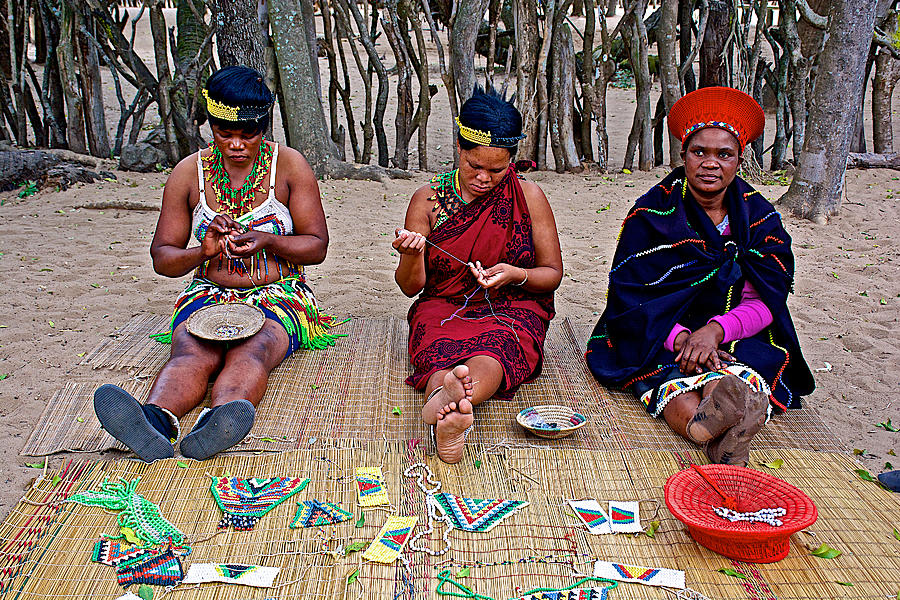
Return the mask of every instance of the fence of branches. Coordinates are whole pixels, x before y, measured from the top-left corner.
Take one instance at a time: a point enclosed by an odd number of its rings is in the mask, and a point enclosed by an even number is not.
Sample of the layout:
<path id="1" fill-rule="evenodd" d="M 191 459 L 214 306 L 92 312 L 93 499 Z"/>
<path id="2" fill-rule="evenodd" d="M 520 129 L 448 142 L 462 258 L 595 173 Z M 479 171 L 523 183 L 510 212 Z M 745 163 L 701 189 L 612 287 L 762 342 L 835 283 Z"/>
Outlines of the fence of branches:
<path id="1" fill-rule="evenodd" d="M 452 119 L 477 82 L 514 91 L 528 134 L 518 157 L 534 159 L 540 169 L 577 172 L 590 165 L 602 170 L 620 167 L 646 169 L 661 163 L 678 164 L 677 142 L 664 157 L 664 114 L 679 97 L 699 86 L 726 85 L 746 91 L 775 113 L 775 134 L 752 145 L 757 158 L 770 151 L 770 167 L 777 170 L 800 155 L 832 2 L 825 0 L 319 0 L 268 0 L 242 3 L 219 0 L 150 0 L 116 3 L 103 0 L 0 0 L 0 68 L 6 84 L 0 86 L 0 137 L 21 146 L 59 147 L 103 157 L 119 155 L 124 146 L 138 143 L 146 124 L 155 124 L 154 141 L 170 165 L 202 145 L 203 102 L 199 92 L 210 69 L 241 62 L 261 70 L 279 96 L 287 140 L 324 167 L 342 161 L 405 169 L 429 169 L 428 136 L 434 94 L 446 93 Z M 900 72 L 897 59 L 897 0 L 880 0 L 874 29 L 860 33 L 872 38 L 864 79 L 871 84 L 874 152 L 892 152 L 891 97 Z M 606 122 L 608 86 L 615 80 L 634 82 L 635 109 L 623 165 L 610 165 Z M 139 19 L 149 19 L 154 59 L 145 61 L 133 49 Z M 858 123 L 853 150 L 866 150 L 861 99 L 854 100 Z M 103 106 L 102 83 L 112 79 L 118 107 Z M 165 23 L 164 8 L 175 8 L 175 23 Z M 412 144 L 419 164 L 408 164 Z"/>

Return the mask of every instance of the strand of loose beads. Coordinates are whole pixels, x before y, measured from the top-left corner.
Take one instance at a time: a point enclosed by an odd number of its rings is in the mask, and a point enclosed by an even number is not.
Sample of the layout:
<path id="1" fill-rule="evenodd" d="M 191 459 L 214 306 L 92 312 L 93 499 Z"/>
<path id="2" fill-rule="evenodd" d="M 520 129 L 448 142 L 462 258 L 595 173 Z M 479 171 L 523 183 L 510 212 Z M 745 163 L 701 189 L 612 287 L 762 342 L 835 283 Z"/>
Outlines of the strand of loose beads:
<path id="1" fill-rule="evenodd" d="M 270 170 L 273 152 L 263 137 L 260 149 L 249 173 L 246 177 L 240 189 L 231 188 L 230 176 L 224 166 L 224 158 L 219 148 L 214 143 L 210 144 L 211 155 L 201 158 L 206 165 L 207 171 L 205 179 L 210 183 L 217 201 L 231 217 L 236 219 L 247 212 L 254 199 L 254 195 L 257 190 L 262 191 L 261 183 Z"/>
<path id="2" fill-rule="evenodd" d="M 417 485 L 426 496 L 426 504 L 428 511 L 428 527 L 413 537 L 409 543 L 410 549 L 428 554 L 435 557 L 444 555 L 452 548 L 449 539 L 449 533 L 452 528 L 449 517 L 442 512 L 440 507 L 433 495 L 441 490 L 442 483 L 436 480 L 433 471 L 425 464 L 420 462 L 413 464 L 404 470 L 404 476 L 411 478 L 415 476 Z M 433 534 L 435 522 L 441 522 L 445 524 L 445 528 L 442 538 L 445 547 L 441 550 L 433 550 L 425 546 L 420 546 L 416 543 L 422 536 Z M 426 482 L 432 486 L 430 489 L 426 488 Z M 415 473 L 416 469 L 422 469 L 420 473 Z"/>
<path id="3" fill-rule="evenodd" d="M 718 507 L 713 507 L 713 511 L 719 516 L 732 522 L 740 521 L 757 522 L 766 523 L 774 527 L 779 527 L 783 525 L 783 521 L 777 518 L 785 515 L 787 511 L 784 507 L 768 508 L 764 508 L 754 512 L 746 512 L 742 513 L 720 506 Z"/>

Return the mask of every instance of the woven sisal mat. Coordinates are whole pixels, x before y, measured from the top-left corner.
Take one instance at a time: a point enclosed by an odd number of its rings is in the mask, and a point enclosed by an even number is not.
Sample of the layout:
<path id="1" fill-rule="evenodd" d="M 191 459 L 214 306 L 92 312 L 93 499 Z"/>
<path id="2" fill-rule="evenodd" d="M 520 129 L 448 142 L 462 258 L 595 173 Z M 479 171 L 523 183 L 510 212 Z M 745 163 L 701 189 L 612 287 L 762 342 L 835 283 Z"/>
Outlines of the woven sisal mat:
<path id="1" fill-rule="evenodd" d="M 396 319 L 356 318 L 335 331 L 350 334 L 325 351 L 296 352 L 273 372 L 252 433 L 236 450 L 273 451 L 307 447 L 312 439 L 403 441 L 428 437 L 420 416 L 423 395 L 403 383 L 411 369 L 408 363 L 406 322 Z M 693 447 L 671 431 L 663 421 L 651 419 L 631 394 L 610 391 L 599 385 L 588 371 L 583 356 L 585 342 L 592 326 L 563 319 L 552 322 L 545 346 L 545 366 L 539 379 L 523 386 L 512 401 L 491 400 L 476 409 L 476 428 L 468 440 L 473 443 L 608 450 L 646 449 L 687 451 Z M 93 367 L 84 380 L 71 381 L 51 398 L 21 454 L 46 455 L 61 451 L 96 451 L 122 447 L 102 431 L 92 409 L 92 393 L 101 383 L 119 383 L 144 401 L 154 377 L 167 358 L 168 348 L 148 338 L 149 334 L 165 329 L 167 318 L 141 314 L 83 358 L 83 364 Z M 754 448 L 795 448 L 836 452 L 845 449 L 812 410 L 798 410 L 776 417 L 757 438 Z M 588 424 L 572 437 L 554 441 L 543 440 L 525 432 L 514 421 L 518 411 L 537 404 L 557 404 L 571 407 L 588 417 Z M 189 431 L 200 410 L 195 410 L 183 419 L 182 431 Z"/>
<path id="2" fill-rule="evenodd" d="M 667 477 L 693 461 L 704 462 L 699 452 L 632 451 L 616 452 L 537 448 L 495 449 L 470 444 L 460 465 L 448 466 L 416 449 L 411 455 L 405 443 L 373 441 L 313 447 L 279 454 L 220 456 L 204 463 L 168 461 L 147 465 L 135 461 L 73 462 L 44 474 L 0 527 L 0 597 L 26 600 L 116 598 L 122 593 L 112 568 L 90 562 L 91 548 L 100 535 L 117 533 L 117 514 L 61 501 L 73 493 L 94 488 L 104 479 L 141 477 L 137 492 L 159 505 L 161 513 L 187 536 L 193 552 L 183 559 L 186 568 L 193 563 L 242 563 L 281 568 L 272 590 L 220 584 L 174 587 L 170 597 L 188 600 L 239 599 L 436 599 L 437 573 L 449 568 L 465 585 L 490 598 L 504 600 L 536 587 L 563 587 L 572 584 L 571 569 L 588 573 L 594 560 L 685 570 L 687 586 L 711 599 L 728 600 L 848 598 L 879 600 L 896 595 L 900 582 L 900 543 L 892 534 L 900 508 L 900 497 L 858 478 L 852 458 L 842 454 L 791 450 L 753 452 L 752 464 L 782 458 L 785 465 L 774 474 L 805 491 L 818 506 L 819 519 L 809 530 L 793 535 L 789 557 L 775 564 L 755 565 L 729 560 L 697 545 L 665 508 L 662 489 Z M 405 548 L 407 563 L 379 564 L 360 560 L 361 553 L 326 555 L 320 551 L 373 540 L 389 513 L 420 516 L 416 534 L 427 524 L 423 493 L 402 472 L 417 460 L 427 462 L 447 492 L 467 497 L 527 500 L 531 504 L 486 533 L 450 532 L 451 551 L 437 558 Z M 210 495 L 210 474 L 240 477 L 294 476 L 311 478 L 310 486 L 263 517 L 252 531 L 228 531 L 209 539 L 222 515 Z M 589 536 L 573 517 L 564 500 L 583 498 L 640 501 L 644 524 L 653 519 L 661 522 L 654 538 L 642 535 Z M 369 510 L 360 524 L 353 474 L 355 466 L 382 466 L 392 511 Z M 289 529 L 297 501 L 314 499 L 335 503 L 355 513 L 352 519 L 332 527 Z M 622 583 L 608 595 L 611 600 L 671 598 L 670 591 Z M 830 561 L 812 556 L 807 546 L 825 543 L 843 553 Z M 432 548 L 442 548 L 443 525 L 425 539 Z M 745 579 L 721 574 L 717 569 L 731 569 Z M 358 569 L 358 577 L 348 585 L 348 577 Z"/>

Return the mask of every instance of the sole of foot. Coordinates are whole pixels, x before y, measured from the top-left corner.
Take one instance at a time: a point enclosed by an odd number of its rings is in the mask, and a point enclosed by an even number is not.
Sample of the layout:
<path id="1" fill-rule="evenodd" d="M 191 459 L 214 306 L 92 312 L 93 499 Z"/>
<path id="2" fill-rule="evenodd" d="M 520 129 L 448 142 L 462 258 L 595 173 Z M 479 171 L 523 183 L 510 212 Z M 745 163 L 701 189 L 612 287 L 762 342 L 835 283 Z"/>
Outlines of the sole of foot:
<path id="1" fill-rule="evenodd" d="M 117 386 L 106 384 L 96 390 L 94 394 L 94 406 L 95 412 L 103 428 L 115 438 L 124 444 L 146 463 L 174 457 L 174 448 L 170 441 L 150 424 L 144 412 L 142 405 L 130 394 Z"/>
<path id="2" fill-rule="evenodd" d="M 731 374 L 717 381 L 711 393 L 702 399 L 697 408 L 696 415 L 687 425 L 686 432 L 691 439 L 697 443 L 705 443 L 718 437 L 731 427 L 738 423 L 744 414 L 750 390 L 742 380 Z"/>
<path id="3" fill-rule="evenodd" d="M 203 423 L 196 427 L 181 440 L 180 449 L 183 456 L 197 460 L 205 460 L 237 444 L 244 439 L 251 429 L 255 420 L 255 408 L 252 403 L 244 399 L 237 399 L 212 409 Z"/>
<path id="4" fill-rule="evenodd" d="M 749 462 L 749 450 L 751 441 L 764 425 L 766 419 L 769 400 L 767 395 L 763 392 L 751 392 L 744 415 L 740 421 L 729 429 L 721 436 L 707 445 L 706 452 L 709 459 L 714 463 L 747 466 Z"/>
<path id="5" fill-rule="evenodd" d="M 428 399 L 422 409 L 422 417 L 425 424 L 433 425 L 437 423 L 441 412 L 450 402 L 455 402 L 463 397 L 471 398 L 474 389 L 467 365 L 458 365 L 444 376 L 444 381 L 440 390 Z"/>
<path id="6" fill-rule="evenodd" d="M 435 427 L 435 442 L 438 455 L 443 461 L 452 464 L 458 463 L 462 458 L 464 450 L 466 434 L 474 422 L 474 408 L 471 402 L 471 383 L 465 384 L 469 380 L 467 367 L 461 365 L 445 375 L 442 392 L 446 394 L 447 401 L 437 416 L 437 423 Z"/>

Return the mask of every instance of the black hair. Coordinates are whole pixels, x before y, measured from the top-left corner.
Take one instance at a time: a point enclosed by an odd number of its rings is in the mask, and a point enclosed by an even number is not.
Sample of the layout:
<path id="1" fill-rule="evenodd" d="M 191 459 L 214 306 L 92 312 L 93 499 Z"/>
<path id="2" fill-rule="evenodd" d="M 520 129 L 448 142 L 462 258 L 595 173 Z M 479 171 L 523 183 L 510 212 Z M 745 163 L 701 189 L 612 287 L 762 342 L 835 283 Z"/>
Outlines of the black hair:
<path id="1" fill-rule="evenodd" d="M 518 140 L 522 135 L 522 116 L 511 100 L 507 100 L 491 87 L 485 90 L 476 84 L 472 96 L 465 102 L 460 110 L 459 119 L 463 125 L 478 130 L 491 133 L 492 140 L 505 138 L 510 140 L 509 145 L 492 143 L 493 146 L 506 148 L 510 153 L 511 158 L 515 156 L 518 148 Z M 479 145 L 464 138 L 458 134 L 458 139 L 460 146 L 463 150 L 470 150 Z"/>
<path id="2" fill-rule="evenodd" d="M 210 124 L 225 129 L 241 131 L 250 135 L 256 135 L 268 128 L 269 120 L 269 110 L 274 100 L 273 94 L 264 83 L 264 78 L 257 70 L 244 66 L 230 66 L 218 70 L 209 77 L 206 83 L 206 90 L 209 98 L 229 106 L 242 107 L 242 114 L 248 114 L 249 118 L 233 121 L 209 115 Z"/>

